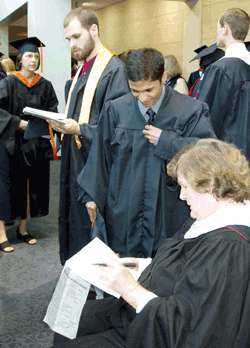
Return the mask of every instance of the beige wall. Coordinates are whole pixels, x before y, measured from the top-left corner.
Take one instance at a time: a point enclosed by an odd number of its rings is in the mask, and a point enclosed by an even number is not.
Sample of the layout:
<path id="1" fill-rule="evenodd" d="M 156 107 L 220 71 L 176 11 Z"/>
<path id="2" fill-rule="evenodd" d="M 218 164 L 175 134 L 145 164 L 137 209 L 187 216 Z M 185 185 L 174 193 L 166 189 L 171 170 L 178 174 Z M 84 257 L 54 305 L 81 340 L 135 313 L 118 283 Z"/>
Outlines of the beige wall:
<path id="1" fill-rule="evenodd" d="M 216 37 L 217 24 L 220 14 L 226 10 L 230 8 L 240 8 L 246 11 L 250 16 L 250 2 L 247 0 L 203 0 L 203 8 L 202 15 L 203 21 L 202 32 L 203 42 L 208 45 L 215 42 L 214 38 Z M 248 34 L 246 41 L 250 41 L 250 35 Z"/>
<path id="2" fill-rule="evenodd" d="M 144 47 L 152 47 L 157 49 L 164 54 L 171 54 L 175 55 L 182 66 L 184 76 L 187 77 L 191 72 L 197 68 L 197 62 L 188 63 L 194 56 L 193 50 L 203 44 L 210 45 L 216 41 L 216 25 L 220 14 L 228 8 L 237 7 L 241 8 L 250 14 L 250 2 L 246 0 L 194 0 L 186 2 L 177 1 L 155 0 L 128 0 L 97 11 L 97 14 L 100 21 L 100 34 L 102 43 L 108 48 L 117 54 L 131 48 L 136 49 Z M 247 39 L 250 40 L 250 34 Z"/>

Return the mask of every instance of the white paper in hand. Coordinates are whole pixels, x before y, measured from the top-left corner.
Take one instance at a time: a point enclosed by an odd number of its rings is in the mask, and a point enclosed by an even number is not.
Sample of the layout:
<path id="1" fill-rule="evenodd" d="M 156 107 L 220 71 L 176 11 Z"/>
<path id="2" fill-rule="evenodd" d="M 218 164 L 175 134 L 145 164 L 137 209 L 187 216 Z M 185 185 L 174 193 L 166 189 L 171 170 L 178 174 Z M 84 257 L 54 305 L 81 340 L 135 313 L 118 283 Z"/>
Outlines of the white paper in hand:
<path id="1" fill-rule="evenodd" d="M 100 262 L 104 260 L 115 259 L 119 260 L 118 256 L 104 243 L 98 238 L 96 238 L 78 252 L 78 253 L 72 257 L 66 262 L 65 267 L 70 267 L 73 271 L 76 274 L 80 277 L 84 279 L 91 284 L 96 286 L 105 292 L 118 298 L 121 296 L 118 293 L 111 289 L 106 287 L 102 283 L 99 279 L 100 269 L 101 267 L 93 265 L 91 264 Z"/>
<path id="2" fill-rule="evenodd" d="M 66 124 L 65 117 L 65 116 L 66 115 L 53 112 L 41 110 L 34 108 L 29 107 L 25 107 L 22 112 L 25 114 L 30 115 L 43 119 L 49 119 L 54 120 L 60 123 Z"/>

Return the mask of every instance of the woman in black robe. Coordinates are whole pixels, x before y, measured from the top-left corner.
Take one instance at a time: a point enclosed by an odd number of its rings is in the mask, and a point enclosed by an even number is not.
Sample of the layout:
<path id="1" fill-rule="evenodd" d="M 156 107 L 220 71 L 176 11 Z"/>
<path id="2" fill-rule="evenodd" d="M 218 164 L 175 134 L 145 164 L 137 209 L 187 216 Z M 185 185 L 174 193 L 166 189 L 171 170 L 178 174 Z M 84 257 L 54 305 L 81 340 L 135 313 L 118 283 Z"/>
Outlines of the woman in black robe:
<path id="1" fill-rule="evenodd" d="M 188 221 L 180 232 L 172 238 L 168 238 L 159 249 L 153 260 L 127 258 L 120 261 L 135 262 L 143 271 L 137 283 L 126 268 L 118 260 L 103 260 L 107 266 L 100 269 L 100 278 L 105 285 L 122 295 L 119 300 L 113 298 L 87 302 L 82 313 L 77 338 L 71 341 L 56 334 L 54 347 L 72 347 L 161 348 L 220 348 L 229 347 L 237 348 L 250 347 L 250 272 L 250 174 L 248 162 L 235 146 L 213 139 L 204 139 L 190 144 L 181 150 L 170 162 L 167 167 L 168 174 L 181 185 L 180 198 L 190 205 L 192 222 Z"/>
<path id="2" fill-rule="evenodd" d="M 25 140 L 24 133 L 31 118 L 21 114 L 25 106 L 50 111 L 57 112 L 58 101 L 55 92 L 51 83 L 35 72 L 39 67 L 40 61 L 40 57 L 38 49 L 40 42 L 37 38 L 27 38 L 10 43 L 19 50 L 16 63 L 16 71 L 4 79 L 0 83 L 0 157 L 1 161 L 0 172 L 0 248 L 7 253 L 14 250 L 9 243 L 6 234 L 5 223 L 16 218 L 20 218 L 19 227 L 17 231 L 17 237 L 27 243 L 31 245 L 37 242 L 26 230 L 27 218 L 44 216 L 48 214 L 49 198 L 49 158 L 52 152 L 51 145 L 48 137 L 36 137 L 29 140 Z"/>

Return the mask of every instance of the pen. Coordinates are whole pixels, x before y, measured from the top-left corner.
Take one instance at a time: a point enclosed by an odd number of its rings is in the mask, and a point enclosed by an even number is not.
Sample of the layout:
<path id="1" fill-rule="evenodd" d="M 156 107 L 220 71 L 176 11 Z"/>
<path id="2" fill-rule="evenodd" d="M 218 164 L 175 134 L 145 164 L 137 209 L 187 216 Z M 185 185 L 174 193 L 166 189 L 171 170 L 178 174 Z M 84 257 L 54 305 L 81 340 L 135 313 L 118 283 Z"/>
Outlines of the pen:
<path id="1" fill-rule="evenodd" d="M 137 267 L 137 264 L 135 263 L 122 263 L 123 266 L 128 267 Z M 90 265 L 99 266 L 106 267 L 108 266 L 104 263 L 94 263 Z"/>

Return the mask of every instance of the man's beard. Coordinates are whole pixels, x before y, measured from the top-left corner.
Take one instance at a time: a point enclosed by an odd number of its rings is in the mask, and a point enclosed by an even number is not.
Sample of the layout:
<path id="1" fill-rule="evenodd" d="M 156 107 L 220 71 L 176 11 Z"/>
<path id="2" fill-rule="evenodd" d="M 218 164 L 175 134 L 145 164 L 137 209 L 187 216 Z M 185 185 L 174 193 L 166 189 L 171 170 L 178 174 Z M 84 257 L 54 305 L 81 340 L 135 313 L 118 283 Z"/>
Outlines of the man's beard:
<path id="1" fill-rule="evenodd" d="M 95 46 L 94 40 L 93 39 L 89 33 L 89 36 L 83 47 L 84 48 L 78 48 L 76 49 L 80 51 L 80 53 L 74 53 L 75 58 L 79 61 L 81 61 L 85 60 L 89 57 Z M 74 50 L 76 50 L 75 48 Z"/>

